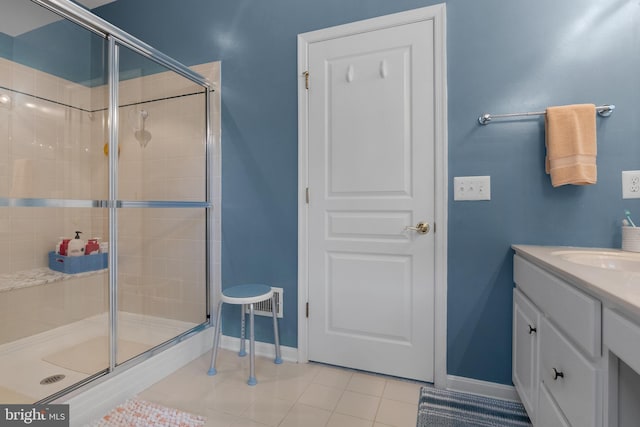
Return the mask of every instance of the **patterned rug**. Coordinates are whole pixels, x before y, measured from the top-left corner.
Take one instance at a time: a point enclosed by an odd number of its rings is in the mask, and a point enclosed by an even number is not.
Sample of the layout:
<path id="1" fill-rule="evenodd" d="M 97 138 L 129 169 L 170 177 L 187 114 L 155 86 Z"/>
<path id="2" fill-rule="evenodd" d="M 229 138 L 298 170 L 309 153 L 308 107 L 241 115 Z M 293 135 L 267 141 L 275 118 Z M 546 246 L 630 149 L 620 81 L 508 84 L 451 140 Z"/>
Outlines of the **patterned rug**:
<path id="1" fill-rule="evenodd" d="M 421 388 L 418 412 L 417 427 L 523 427 L 532 426 L 523 406 L 517 402 L 501 400 L 469 394 L 437 389 L 428 386 Z"/>
<path id="2" fill-rule="evenodd" d="M 206 418 L 150 402 L 138 399 L 129 399 L 98 420 L 88 425 L 87 427 L 200 427 L 205 425 Z"/>

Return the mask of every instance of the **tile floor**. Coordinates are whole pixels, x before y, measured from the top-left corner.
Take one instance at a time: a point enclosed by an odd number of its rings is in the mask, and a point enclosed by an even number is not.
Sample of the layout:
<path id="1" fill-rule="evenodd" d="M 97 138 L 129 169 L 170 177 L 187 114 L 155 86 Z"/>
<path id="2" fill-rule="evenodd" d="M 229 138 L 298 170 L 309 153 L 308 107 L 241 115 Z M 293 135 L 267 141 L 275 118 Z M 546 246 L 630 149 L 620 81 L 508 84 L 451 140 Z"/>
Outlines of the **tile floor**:
<path id="1" fill-rule="evenodd" d="M 252 388 L 246 384 L 249 368 L 249 357 L 239 358 L 233 351 L 220 350 L 217 366 L 218 374 L 211 377 L 206 375 L 210 360 L 209 352 L 139 394 L 139 398 L 208 417 L 207 427 L 262 427 L 266 426 L 293 427 L 415 427 L 416 423 L 420 383 L 408 381 L 313 363 L 299 364 L 286 362 L 281 365 L 274 365 L 271 359 L 256 357 L 256 376 L 259 383 Z"/>

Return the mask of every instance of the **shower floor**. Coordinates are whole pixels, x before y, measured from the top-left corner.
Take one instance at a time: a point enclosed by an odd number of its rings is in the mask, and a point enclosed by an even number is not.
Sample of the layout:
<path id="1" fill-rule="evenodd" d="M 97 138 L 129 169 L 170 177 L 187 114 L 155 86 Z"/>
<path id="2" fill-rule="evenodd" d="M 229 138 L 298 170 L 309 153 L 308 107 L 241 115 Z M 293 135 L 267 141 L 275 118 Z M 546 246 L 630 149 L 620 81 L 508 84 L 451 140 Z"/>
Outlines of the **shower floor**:
<path id="1" fill-rule="evenodd" d="M 101 365 L 81 363 L 90 360 L 105 360 L 102 370 L 106 368 L 106 350 L 104 337 L 108 336 L 108 315 L 104 313 L 32 336 L 0 345 L 0 403 L 33 403 L 74 384 L 91 375 L 80 371 Z M 120 312 L 118 326 L 122 349 L 131 356 L 162 343 L 196 326 L 194 323 L 124 312 Z M 44 379 L 58 374 L 66 375 L 63 380 L 43 385 L 39 383 Z M 69 360 L 65 360 L 68 354 Z"/>

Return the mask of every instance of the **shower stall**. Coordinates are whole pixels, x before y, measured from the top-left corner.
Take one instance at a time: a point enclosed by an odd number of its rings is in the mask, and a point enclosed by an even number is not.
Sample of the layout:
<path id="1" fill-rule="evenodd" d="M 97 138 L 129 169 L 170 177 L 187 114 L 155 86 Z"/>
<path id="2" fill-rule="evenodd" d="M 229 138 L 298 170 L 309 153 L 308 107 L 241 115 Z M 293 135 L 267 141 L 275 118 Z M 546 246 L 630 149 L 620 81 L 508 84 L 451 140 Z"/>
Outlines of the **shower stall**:
<path id="1" fill-rule="evenodd" d="M 212 279 L 213 204 L 214 161 L 211 99 L 214 95 L 211 81 L 99 18 L 70 0 L 10 1 L 2 5 L 5 18 L 0 25 L 0 271 L 0 403 L 41 403 L 53 401 L 98 379 L 113 376 L 209 326 L 209 290 Z"/>

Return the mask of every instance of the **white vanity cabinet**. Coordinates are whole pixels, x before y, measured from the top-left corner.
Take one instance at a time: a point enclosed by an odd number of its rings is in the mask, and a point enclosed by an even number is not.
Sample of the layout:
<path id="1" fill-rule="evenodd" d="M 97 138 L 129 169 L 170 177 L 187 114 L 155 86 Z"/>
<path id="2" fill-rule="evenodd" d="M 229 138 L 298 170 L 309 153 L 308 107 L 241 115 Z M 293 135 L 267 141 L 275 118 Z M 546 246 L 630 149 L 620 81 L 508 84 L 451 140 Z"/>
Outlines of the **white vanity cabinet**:
<path id="1" fill-rule="evenodd" d="M 606 402 L 609 408 L 606 418 L 606 425 L 618 427 L 637 427 L 640 423 L 640 324 L 632 321 L 623 314 L 612 308 L 605 308 L 603 316 L 603 344 L 609 355 L 609 370 Z"/>
<path id="2" fill-rule="evenodd" d="M 513 342 L 513 383 L 535 427 L 640 427 L 640 254 L 611 249 L 517 245 L 513 245 L 516 252 L 514 259 Z"/>
<path id="3" fill-rule="evenodd" d="M 514 290 L 513 347 L 513 382 L 534 425 L 541 427 L 569 426 L 576 427 L 603 427 L 602 402 L 603 363 L 602 356 L 602 305 L 600 301 L 516 254 L 514 258 L 514 280 L 517 286 Z"/>
<path id="4" fill-rule="evenodd" d="M 541 385 L 539 389 L 539 405 L 537 409 L 537 416 L 536 421 L 531 420 L 535 426 L 571 427 L 566 419 L 557 405 L 554 401 L 545 385 Z"/>
<path id="5" fill-rule="evenodd" d="M 513 317 L 512 380 L 518 391 L 522 402 L 534 425 L 538 398 L 538 344 L 539 312 L 533 304 L 517 289 L 513 289 Z"/>

